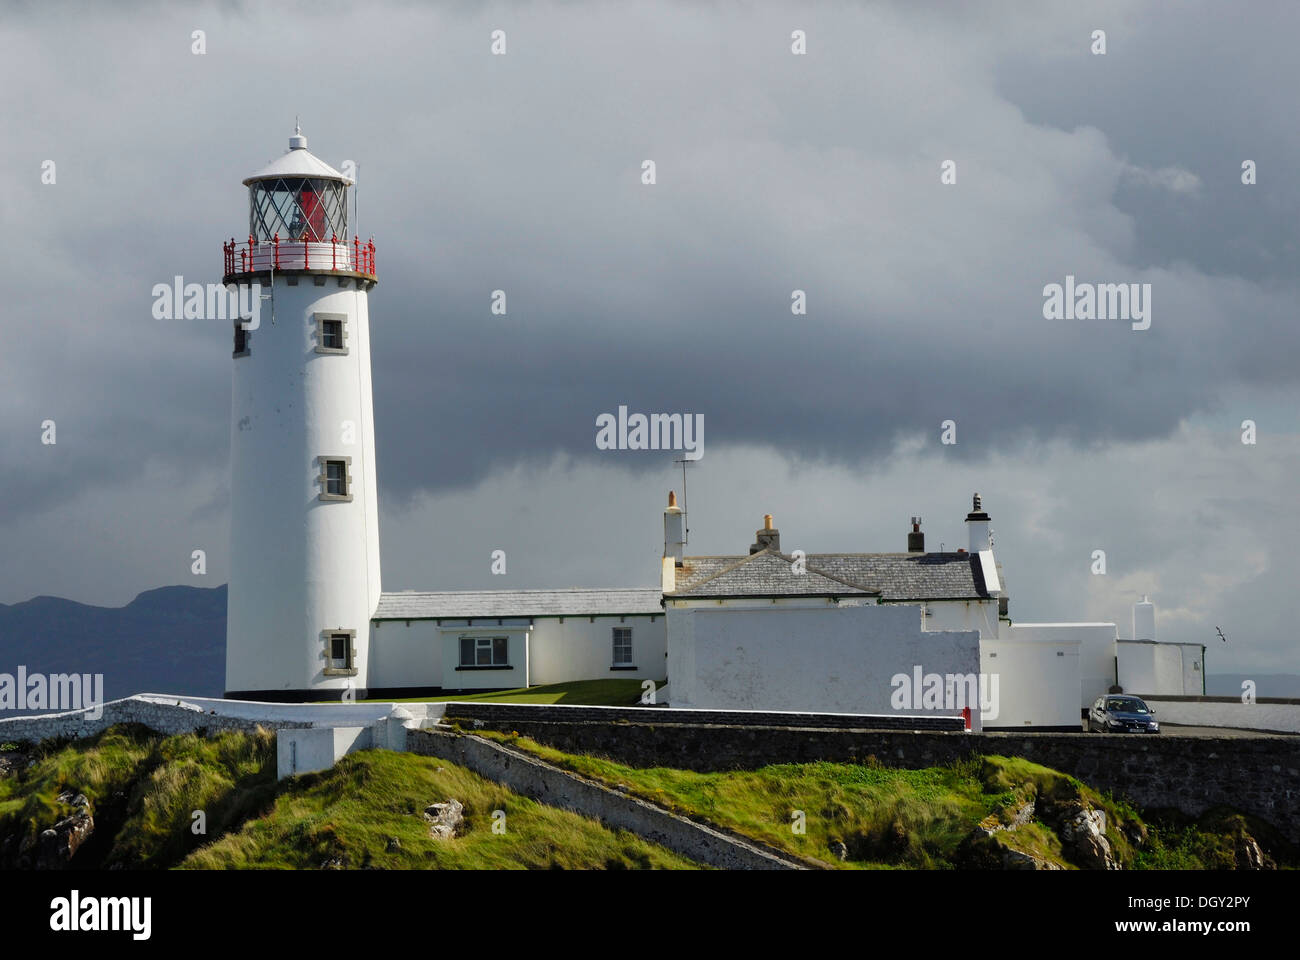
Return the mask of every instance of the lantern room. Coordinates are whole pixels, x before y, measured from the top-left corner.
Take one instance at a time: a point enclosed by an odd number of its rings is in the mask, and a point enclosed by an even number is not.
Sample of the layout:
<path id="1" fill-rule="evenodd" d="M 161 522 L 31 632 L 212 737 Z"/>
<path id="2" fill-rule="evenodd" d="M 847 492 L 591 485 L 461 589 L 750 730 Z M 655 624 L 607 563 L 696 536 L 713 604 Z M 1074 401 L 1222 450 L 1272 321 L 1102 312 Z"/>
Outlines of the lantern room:
<path id="1" fill-rule="evenodd" d="M 307 151 L 307 138 L 299 130 L 289 139 L 290 150 L 261 171 L 243 181 L 250 189 L 250 234 L 257 242 L 267 242 L 277 238 L 283 241 L 335 242 L 348 236 L 347 189 L 353 181 Z"/>
<path id="2" fill-rule="evenodd" d="M 242 182 L 249 188 L 249 231 L 247 244 L 232 239 L 223 245 L 225 283 L 248 274 L 290 270 L 340 272 L 359 276 L 373 284 L 375 273 L 375 249 L 373 240 L 363 244 L 357 236 L 349 244 L 348 189 L 355 181 L 307 151 L 307 139 L 297 127 L 285 154 Z"/>

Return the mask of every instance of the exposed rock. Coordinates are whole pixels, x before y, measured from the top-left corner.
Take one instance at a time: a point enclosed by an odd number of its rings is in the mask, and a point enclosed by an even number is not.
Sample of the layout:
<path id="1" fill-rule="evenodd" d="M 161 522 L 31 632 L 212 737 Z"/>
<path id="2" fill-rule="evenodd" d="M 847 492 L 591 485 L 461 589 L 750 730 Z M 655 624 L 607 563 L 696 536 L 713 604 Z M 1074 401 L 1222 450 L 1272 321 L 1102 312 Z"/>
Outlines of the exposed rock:
<path id="1" fill-rule="evenodd" d="M 323 860 L 320 865 L 320 869 L 347 869 L 346 858 L 336 856 Z"/>
<path id="2" fill-rule="evenodd" d="M 830 852 L 842 861 L 848 860 L 849 854 L 847 846 L 842 842 L 838 840 L 832 840 L 829 845 Z"/>
<path id="3" fill-rule="evenodd" d="M 1128 820 L 1123 824 L 1122 831 L 1126 839 L 1135 847 L 1142 847 L 1148 842 L 1149 836 L 1148 831 L 1145 825 L 1139 821 L 1135 820 Z"/>
<path id="4" fill-rule="evenodd" d="M 394 852 L 402 849 L 401 843 L 399 837 L 388 837 L 386 848 L 387 852 Z"/>
<path id="5" fill-rule="evenodd" d="M 1236 869 L 1262 870 L 1267 869 L 1276 869 L 1276 865 L 1264 852 L 1256 840 L 1247 834 L 1237 837 L 1235 848 Z"/>
<path id="6" fill-rule="evenodd" d="M 1003 868 L 1010 870 L 1062 870 L 1063 868 L 1059 865 L 1024 852 L 1007 847 L 1003 847 L 1001 853 L 1001 860 Z"/>
<path id="7" fill-rule="evenodd" d="M 991 814 L 977 825 L 976 831 L 986 836 L 991 836 L 998 832 L 1006 830 L 1013 830 L 1017 827 L 1032 821 L 1036 809 L 1035 798 L 1031 797 L 1018 806 L 1014 810 L 1009 821 L 1004 821 L 998 813 Z"/>
<path id="8" fill-rule="evenodd" d="M 37 839 L 33 865 L 38 869 L 62 869 L 66 867 L 84 842 L 90 837 L 94 830 L 94 822 L 89 801 L 84 795 L 65 791 L 57 797 L 59 803 L 67 804 L 73 807 L 73 814 L 57 822 L 52 828 L 42 831 Z"/>
<path id="9" fill-rule="evenodd" d="M 1056 811 L 1060 817 L 1058 834 L 1067 852 L 1085 868 L 1112 870 L 1121 869 L 1121 865 L 1116 861 L 1105 833 L 1106 821 L 1104 811 L 1087 807 L 1077 802 L 1064 805 Z"/>
<path id="10" fill-rule="evenodd" d="M 463 805 L 455 799 L 450 799 L 446 802 L 432 804 L 425 808 L 423 816 L 430 826 L 430 834 L 431 838 L 447 840 L 454 837 L 457 829 L 463 820 Z"/>

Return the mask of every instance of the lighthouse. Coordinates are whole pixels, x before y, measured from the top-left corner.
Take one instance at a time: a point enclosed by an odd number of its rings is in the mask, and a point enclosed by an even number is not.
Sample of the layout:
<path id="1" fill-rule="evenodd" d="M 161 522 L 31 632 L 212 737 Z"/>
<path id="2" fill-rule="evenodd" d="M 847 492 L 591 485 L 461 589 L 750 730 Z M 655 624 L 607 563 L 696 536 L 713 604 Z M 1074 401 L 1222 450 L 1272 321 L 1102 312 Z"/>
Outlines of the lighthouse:
<path id="1" fill-rule="evenodd" d="M 284 701 L 343 699 L 365 695 L 369 624 L 379 602 L 381 588 L 368 306 L 368 293 L 376 281 L 374 244 L 349 235 L 348 200 L 353 181 L 311 153 L 299 128 L 289 140 L 289 151 L 242 182 L 249 188 L 248 240 L 224 243 L 224 284 L 252 287 L 253 311 L 235 320 L 232 334 L 231 531 L 226 650 L 226 697 Z"/>

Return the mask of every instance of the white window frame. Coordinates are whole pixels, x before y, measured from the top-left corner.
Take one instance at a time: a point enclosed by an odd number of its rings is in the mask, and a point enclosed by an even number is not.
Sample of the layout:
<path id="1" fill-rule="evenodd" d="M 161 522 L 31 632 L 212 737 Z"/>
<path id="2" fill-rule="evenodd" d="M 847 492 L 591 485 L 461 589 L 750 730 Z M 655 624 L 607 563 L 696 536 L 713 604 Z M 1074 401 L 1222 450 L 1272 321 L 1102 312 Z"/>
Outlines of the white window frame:
<path id="1" fill-rule="evenodd" d="M 612 667 L 635 667 L 633 644 L 633 628 L 626 626 L 612 627 Z M 626 648 L 627 660 L 619 660 L 619 651 L 621 646 Z M 619 633 L 623 631 L 626 635 L 625 643 L 620 644 Z"/>
<path id="2" fill-rule="evenodd" d="M 322 631 L 323 648 L 322 655 L 325 661 L 323 672 L 325 676 L 356 676 L 358 672 L 356 665 L 357 652 L 356 647 L 356 631 L 339 627 Z M 346 637 L 347 651 L 344 665 L 338 665 L 333 654 L 333 647 L 335 638 L 340 636 Z"/>
<path id="3" fill-rule="evenodd" d="M 486 635 L 461 635 L 458 639 L 458 658 L 460 667 L 471 668 L 501 668 L 510 667 L 510 651 L 509 636 L 496 634 Z M 464 657 L 466 640 L 474 641 L 471 648 L 474 655 L 472 663 L 466 663 Z M 504 653 L 502 662 L 497 662 L 495 658 L 496 644 L 498 640 L 503 641 Z M 488 662 L 484 663 L 479 661 L 479 654 L 484 651 L 488 654 Z"/>

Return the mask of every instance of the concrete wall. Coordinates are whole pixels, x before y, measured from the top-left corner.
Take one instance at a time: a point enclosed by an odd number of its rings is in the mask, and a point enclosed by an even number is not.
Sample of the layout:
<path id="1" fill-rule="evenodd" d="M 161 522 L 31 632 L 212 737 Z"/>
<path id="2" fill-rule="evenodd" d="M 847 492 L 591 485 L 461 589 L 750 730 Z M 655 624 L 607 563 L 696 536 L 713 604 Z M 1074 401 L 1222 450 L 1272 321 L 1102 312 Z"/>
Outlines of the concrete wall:
<path id="1" fill-rule="evenodd" d="M 926 673 L 976 675 L 979 671 L 979 634 L 974 632 L 923 632 L 918 606 L 885 605 L 854 607 L 786 608 L 775 606 L 745 609 L 728 606 L 669 610 L 669 679 L 672 686 L 671 709 L 684 708 L 784 710 L 868 714 L 896 713 L 892 678 L 899 673 L 911 677 L 917 665 Z M 918 703 L 901 710 L 909 715 L 926 712 Z M 945 704 L 936 712 L 957 715 L 961 709 Z"/>
<path id="2" fill-rule="evenodd" d="M 985 711 L 983 727 L 1009 728 L 1038 727 L 1081 729 L 1080 698 L 1080 643 L 1077 639 L 1052 641 L 981 641 L 981 670 L 988 679 L 990 689 L 997 689 L 996 717 Z"/>
<path id="3" fill-rule="evenodd" d="M 1196 696 L 1203 694 L 1204 649 L 1202 645 L 1121 640 L 1116 643 L 1119 684 L 1126 693 L 1155 695 Z"/>
<path id="4" fill-rule="evenodd" d="M 1046 643 L 1073 641 L 1078 642 L 1078 659 L 1080 694 L 1079 709 L 1086 708 L 1099 697 L 1107 693 L 1115 681 L 1115 645 L 1117 637 L 1117 625 L 1108 623 L 1012 623 L 1005 639 L 1016 641 L 1034 641 Z"/>
<path id="5" fill-rule="evenodd" d="M 1143 698 L 1155 711 L 1162 726 L 1167 723 L 1189 726 L 1208 726 L 1291 733 L 1300 733 L 1300 701 L 1277 698 L 1264 698 L 1252 703 L 1244 703 L 1238 698 L 1191 696 L 1173 697 L 1148 695 Z"/>

